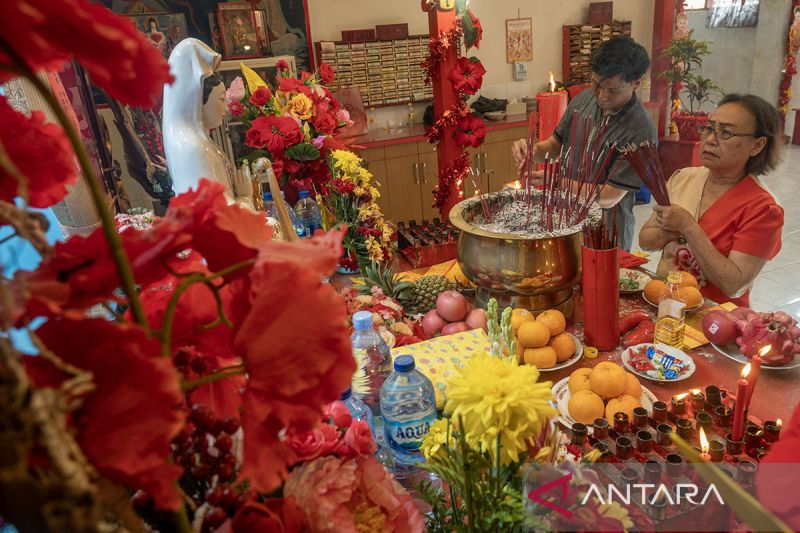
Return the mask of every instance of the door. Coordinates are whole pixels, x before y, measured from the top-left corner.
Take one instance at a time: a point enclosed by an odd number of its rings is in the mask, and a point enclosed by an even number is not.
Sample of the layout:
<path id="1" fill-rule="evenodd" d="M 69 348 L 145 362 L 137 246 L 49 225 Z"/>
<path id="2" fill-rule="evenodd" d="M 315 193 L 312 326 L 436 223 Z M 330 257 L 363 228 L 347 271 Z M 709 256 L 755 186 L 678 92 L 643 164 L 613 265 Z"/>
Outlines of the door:
<path id="1" fill-rule="evenodd" d="M 510 170 L 508 153 L 510 150 L 510 143 L 506 141 L 482 145 L 481 149 L 483 153 L 482 164 L 482 168 L 485 182 L 489 192 L 500 191 L 505 183 L 516 178 Z"/>
<path id="2" fill-rule="evenodd" d="M 434 190 L 438 182 L 438 152 L 429 152 L 427 153 L 420 153 L 419 158 L 421 181 L 420 187 L 423 218 L 429 221 L 440 216 L 439 210 L 433 207 L 434 197 Z"/>
<path id="3" fill-rule="evenodd" d="M 422 201 L 420 191 L 422 176 L 418 156 L 414 154 L 385 160 L 386 175 L 383 181 L 388 188 L 389 206 L 389 211 L 392 215 L 392 219 L 396 222 L 402 221 L 407 222 L 411 220 L 421 221 L 423 217 Z"/>

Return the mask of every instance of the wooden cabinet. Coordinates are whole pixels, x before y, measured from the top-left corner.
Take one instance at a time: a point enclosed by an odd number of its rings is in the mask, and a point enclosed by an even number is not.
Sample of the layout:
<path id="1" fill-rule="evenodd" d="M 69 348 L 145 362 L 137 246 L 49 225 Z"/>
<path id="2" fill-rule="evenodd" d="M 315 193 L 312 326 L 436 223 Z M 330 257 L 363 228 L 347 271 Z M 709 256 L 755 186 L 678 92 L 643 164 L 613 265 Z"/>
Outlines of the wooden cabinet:
<path id="1" fill-rule="evenodd" d="M 414 154 L 385 160 L 390 203 L 389 213 L 385 213 L 388 218 L 395 221 L 408 221 L 412 220 L 421 221 L 423 212 L 421 193 L 421 169 L 418 155 Z"/>

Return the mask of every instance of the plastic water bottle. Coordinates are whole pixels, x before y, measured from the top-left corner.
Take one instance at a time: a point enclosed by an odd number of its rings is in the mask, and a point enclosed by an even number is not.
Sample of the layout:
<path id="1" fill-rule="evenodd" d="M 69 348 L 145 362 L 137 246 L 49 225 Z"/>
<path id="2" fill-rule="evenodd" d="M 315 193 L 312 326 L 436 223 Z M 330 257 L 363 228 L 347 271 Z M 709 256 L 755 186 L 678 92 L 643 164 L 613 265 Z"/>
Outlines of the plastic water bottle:
<path id="1" fill-rule="evenodd" d="M 309 196 L 309 191 L 300 191 L 299 196 L 299 200 L 294 209 L 298 219 L 303 227 L 303 237 L 311 237 L 317 229 L 322 228 L 322 222 L 320 209 L 316 202 Z"/>
<path id="2" fill-rule="evenodd" d="M 354 332 L 351 338 L 352 348 L 357 367 L 352 379 L 352 395 L 364 402 L 371 410 L 374 415 L 380 415 L 380 401 L 381 387 L 391 371 L 392 366 L 390 349 L 383 339 L 372 327 L 372 314 L 367 311 L 359 311 L 353 315 Z"/>
<path id="3" fill-rule="evenodd" d="M 268 191 L 262 193 L 262 195 L 264 210 L 268 218 L 273 218 L 276 224 L 279 219 L 277 208 L 274 203 L 272 193 Z"/>
<path id="4" fill-rule="evenodd" d="M 296 232 L 299 237 L 302 237 L 304 233 L 304 229 L 297 216 L 294 209 L 287 209 L 288 215 L 289 215 L 290 221 Z M 285 195 L 283 191 L 281 191 L 281 197 L 285 200 Z"/>
<path id="5" fill-rule="evenodd" d="M 374 436 L 375 434 L 374 415 L 367 405 L 362 401 L 352 395 L 351 388 L 348 388 L 341 396 L 341 400 L 347 408 L 353 418 L 359 420 L 366 422 L 369 426 Z"/>
<path id="6" fill-rule="evenodd" d="M 413 465 L 424 460 L 420 447 L 425 436 L 436 419 L 435 395 L 432 382 L 415 368 L 414 358 L 409 355 L 402 355 L 395 358 L 393 371 L 383 384 L 380 395 L 380 404 L 386 441 L 388 442 L 398 465 Z"/>

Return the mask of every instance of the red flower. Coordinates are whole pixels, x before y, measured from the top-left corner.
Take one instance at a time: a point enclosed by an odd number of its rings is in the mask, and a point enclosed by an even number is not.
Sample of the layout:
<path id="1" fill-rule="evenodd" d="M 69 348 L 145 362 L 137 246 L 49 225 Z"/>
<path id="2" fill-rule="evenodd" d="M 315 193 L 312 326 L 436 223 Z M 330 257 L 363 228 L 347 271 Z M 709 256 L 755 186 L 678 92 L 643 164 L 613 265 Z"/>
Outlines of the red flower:
<path id="1" fill-rule="evenodd" d="M 320 78 L 323 84 L 327 85 L 331 84 L 334 80 L 334 72 L 332 68 L 329 64 L 325 63 L 321 63 L 319 68 L 319 72 Z"/>
<path id="2" fill-rule="evenodd" d="M 297 533 L 309 530 L 308 521 L 304 512 L 296 504 L 294 497 L 280 498 L 270 498 L 264 503 L 249 501 L 237 511 L 232 521 L 232 532 L 256 532 Z"/>
<path id="3" fill-rule="evenodd" d="M 376 450 L 376 444 L 373 438 L 371 430 L 367 422 L 360 420 L 354 420 L 346 432 L 344 439 L 344 443 L 349 450 L 348 455 L 372 455 Z"/>
<path id="4" fill-rule="evenodd" d="M 269 88 L 262 86 L 257 88 L 255 92 L 252 93 L 249 99 L 250 103 L 256 106 L 262 106 L 268 103 L 271 98 L 272 98 L 272 94 Z"/>
<path id="5" fill-rule="evenodd" d="M 257 148 L 266 148 L 274 156 L 280 156 L 288 148 L 303 141 L 303 134 L 294 118 L 271 115 L 257 118 L 252 123 L 251 128 L 246 135 L 245 144 Z M 251 130 L 255 130 L 259 133 L 258 142 L 254 142 L 255 134 L 250 134 Z"/>
<path id="6" fill-rule="evenodd" d="M 330 454 L 339 445 L 339 434 L 335 427 L 328 424 L 323 424 L 321 426 L 302 433 L 296 433 L 289 435 L 286 442 L 293 453 L 297 462 L 304 462 L 321 456 Z"/>
<path id="7" fill-rule="evenodd" d="M 462 94 L 467 94 L 474 95 L 481 88 L 483 76 L 487 72 L 478 58 L 470 58 L 462 57 L 458 59 L 458 65 L 452 69 L 448 76 L 448 80 L 452 82 L 454 90 Z"/>
<path id="8" fill-rule="evenodd" d="M 159 101 L 165 83 L 171 82 L 168 64 L 159 51 L 149 44 L 145 36 L 137 31 L 130 19 L 113 13 L 103 6 L 84 0 L 17 0 L 0 2 L 0 33 L 30 67 L 36 70 L 58 71 L 63 64 L 73 57 L 86 68 L 93 82 L 105 90 L 114 98 L 124 103 L 144 107 L 151 107 Z M 15 76 L 6 68 L 13 62 L 9 56 L 0 51 L 0 83 Z"/>
<path id="9" fill-rule="evenodd" d="M 289 68 L 288 63 L 284 60 L 281 59 L 276 62 L 276 68 L 279 73 L 281 73 Z"/>
<path id="10" fill-rule="evenodd" d="M 37 331 L 46 345 L 66 362 L 91 372 L 96 389 L 88 395 L 73 419 L 78 432 L 77 441 L 89 460 L 101 474 L 130 488 L 145 490 L 160 508 L 174 510 L 180 506 L 181 498 L 174 485 L 183 469 L 167 461 L 171 442 L 184 425 L 185 419 L 179 408 L 183 399 L 177 375 L 169 359 L 159 357 L 159 342 L 148 338 L 142 330 L 102 319 L 64 320 L 51 319 Z"/>
<path id="11" fill-rule="evenodd" d="M 228 110 L 229 114 L 233 117 L 237 117 L 242 115 L 244 111 L 244 105 L 239 101 L 232 101 L 228 103 Z"/>
<path id="12" fill-rule="evenodd" d="M 458 144 L 463 147 L 471 146 L 476 148 L 482 144 L 486 134 L 486 127 L 482 119 L 476 116 L 469 116 L 459 120 L 458 124 L 458 128 L 455 134 L 455 137 Z"/>
<path id="13" fill-rule="evenodd" d="M 480 42 L 482 39 L 483 34 L 483 30 L 480 22 L 478 18 L 474 14 L 471 9 L 467 11 L 472 21 L 473 28 L 476 30 L 477 34 L 473 46 L 479 49 Z"/>
<path id="14" fill-rule="evenodd" d="M 326 410 L 327 417 L 331 419 L 335 427 L 342 429 L 347 428 L 352 424 L 352 415 L 344 403 L 338 400 L 331 403 Z"/>
<path id="15" fill-rule="evenodd" d="M 332 134 L 336 130 L 338 123 L 334 116 L 329 113 L 323 113 L 321 114 L 317 113 L 313 121 L 314 128 L 319 132 L 327 134 Z"/>
<path id="16" fill-rule="evenodd" d="M 310 87 L 305 84 L 304 81 L 296 78 L 288 77 L 277 77 L 276 79 L 279 85 L 279 90 L 286 93 L 297 92 L 303 93 L 305 95 L 311 97 L 312 93 Z"/>
<path id="17" fill-rule="evenodd" d="M 264 243 L 250 277 L 251 286 L 244 297 L 239 299 L 240 310 L 232 310 L 229 316 L 238 327 L 234 345 L 242 357 L 249 379 L 244 395 L 243 427 L 245 436 L 242 475 L 251 478 L 254 488 L 268 492 L 276 488 L 287 475 L 286 465 L 293 461 L 293 453 L 277 435 L 284 429 L 300 432 L 313 428 L 321 420 L 323 406 L 337 399 L 350 382 L 355 365 L 350 349 L 344 301 L 331 285 L 321 285 L 321 277 L 332 273 L 341 254 L 342 231 L 337 231 L 318 237 L 290 243 L 275 241 Z M 313 323 L 313 333 L 305 326 Z"/>
<path id="18" fill-rule="evenodd" d="M 44 123 L 44 115 L 39 111 L 33 111 L 29 119 L 11 108 L 4 97 L 0 97 L 0 142 L 23 177 L 27 178 L 28 202 L 32 207 L 46 207 L 61 201 L 67 194 L 66 186 L 76 182 L 77 178 L 76 164 L 72 148 L 62 129 L 58 125 Z M 0 168 L 0 199 L 11 202 L 18 193 L 18 184 L 15 178 Z"/>

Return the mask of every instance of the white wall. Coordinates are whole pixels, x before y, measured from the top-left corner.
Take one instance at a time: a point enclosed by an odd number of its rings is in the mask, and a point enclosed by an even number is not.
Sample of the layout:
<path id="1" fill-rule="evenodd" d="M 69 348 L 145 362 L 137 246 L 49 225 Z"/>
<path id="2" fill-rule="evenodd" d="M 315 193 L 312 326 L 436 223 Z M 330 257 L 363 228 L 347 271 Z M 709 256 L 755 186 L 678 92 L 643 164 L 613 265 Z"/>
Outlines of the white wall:
<path id="1" fill-rule="evenodd" d="M 479 51 L 473 51 L 481 60 L 487 70 L 483 85 L 482 94 L 487 97 L 512 99 L 535 94 L 545 89 L 548 71 L 552 70 L 557 80 L 562 80 L 562 26 L 566 24 L 581 24 L 587 21 L 589 0 L 471 0 L 471 8 L 480 20 L 484 31 L 484 38 Z M 342 29 L 356 29 L 373 28 L 376 24 L 409 23 L 409 34 L 428 34 L 427 14 L 422 13 L 419 0 L 309 0 L 309 12 L 312 38 L 315 42 L 321 40 L 340 40 Z M 513 82 L 512 66 L 506 62 L 505 47 L 505 20 L 519 17 L 533 19 L 533 61 L 528 64 L 528 81 Z M 632 21 L 632 37 L 650 52 L 652 37 L 654 0 L 614 0 L 614 19 Z M 407 111 L 403 105 L 395 108 L 379 109 L 376 121 L 380 125 L 386 121 L 404 122 Z M 649 84 L 641 95 L 644 100 L 649 100 Z M 422 113 L 417 111 L 415 119 L 421 121 Z"/>

